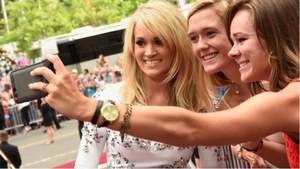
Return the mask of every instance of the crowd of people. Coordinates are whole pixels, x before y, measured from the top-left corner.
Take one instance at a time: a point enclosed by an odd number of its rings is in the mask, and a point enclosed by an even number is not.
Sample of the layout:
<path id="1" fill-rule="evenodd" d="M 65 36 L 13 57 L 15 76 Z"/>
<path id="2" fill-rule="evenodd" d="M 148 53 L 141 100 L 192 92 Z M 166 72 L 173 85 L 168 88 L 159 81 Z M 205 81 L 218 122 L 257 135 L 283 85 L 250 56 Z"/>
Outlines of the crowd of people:
<path id="1" fill-rule="evenodd" d="M 26 53 L 18 51 L 15 52 L 14 55 L 1 48 L 0 51 L 0 119 L 0 130 L 4 129 L 8 130 L 9 134 L 14 134 L 21 129 L 16 126 L 23 126 L 24 132 L 29 132 L 32 128 L 30 123 L 40 123 L 42 120 L 42 124 L 47 124 L 46 127 L 47 129 L 49 119 L 51 119 L 50 124 L 54 123 L 57 129 L 60 129 L 56 115 L 56 111 L 54 116 L 50 116 L 46 115 L 40 111 L 40 103 L 36 100 L 29 102 L 18 104 L 16 104 L 13 98 L 13 93 L 10 79 L 9 75 L 11 71 L 20 68 L 27 66 L 31 63 L 29 58 Z M 98 67 L 92 70 L 85 69 L 83 73 L 79 73 L 77 69 L 74 69 L 71 71 L 78 80 L 78 86 L 83 93 L 87 96 L 92 96 L 97 89 L 101 90 L 108 84 L 109 84 L 121 81 L 121 67 L 118 60 L 115 67 L 110 66 L 106 59 L 101 54 L 96 61 L 98 63 Z M 52 118 L 47 118 L 43 121 L 44 117 L 54 117 Z M 52 139 L 48 142 L 53 142 Z"/>

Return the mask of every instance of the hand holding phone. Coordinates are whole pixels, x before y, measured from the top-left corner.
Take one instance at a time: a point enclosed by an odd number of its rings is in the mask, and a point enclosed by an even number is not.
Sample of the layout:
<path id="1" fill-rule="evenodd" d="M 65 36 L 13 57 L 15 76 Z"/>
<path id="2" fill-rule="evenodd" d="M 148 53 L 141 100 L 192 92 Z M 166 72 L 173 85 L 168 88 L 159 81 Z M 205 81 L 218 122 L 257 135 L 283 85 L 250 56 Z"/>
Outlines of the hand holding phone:
<path id="1" fill-rule="evenodd" d="M 28 84 L 41 81 L 41 82 L 48 83 L 48 81 L 42 76 L 32 76 L 31 77 L 30 72 L 36 68 L 41 67 L 46 67 L 53 71 L 54 71 L 54 68 L 52 63 L 46 60 L 43 61 L 35 64 L 19 69 L 12 71 L 10 75 L 12 86 L 13 91 L 14 99 L 16 103 L 20 103 L 33 100 L 38 99 L 47 95 L 48 94 L 44 92 L 39 90 L 35 90 L 29 89 Z"/>

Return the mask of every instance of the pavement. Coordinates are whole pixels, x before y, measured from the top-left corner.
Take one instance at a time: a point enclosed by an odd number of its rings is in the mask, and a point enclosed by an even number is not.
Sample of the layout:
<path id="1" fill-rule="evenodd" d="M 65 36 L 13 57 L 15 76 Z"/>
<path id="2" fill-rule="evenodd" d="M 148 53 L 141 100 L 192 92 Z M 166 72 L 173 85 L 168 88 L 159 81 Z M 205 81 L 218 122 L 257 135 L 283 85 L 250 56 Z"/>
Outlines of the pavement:
<path id="1" fill-rule="evenodd" d="M 78 131 L 78 126 L 77 120 L 68 120 L 60 123 L 63 129 L 57 130 L 55 128 L 54 137 L 55 143 L 48 145 L 46 145 L 47 138 L 47 134 L 43 132 L 44 128 L 42 127 L 32 130 L 27 133 L 21 133 L 10 137 L 9 140 L 10 144 L 18 145 L 22 160 L 22 164 L 21 168 L 52 168 L 66 164 L 72 163 L 76 158 L 79 145 L 80 141 Z"/>

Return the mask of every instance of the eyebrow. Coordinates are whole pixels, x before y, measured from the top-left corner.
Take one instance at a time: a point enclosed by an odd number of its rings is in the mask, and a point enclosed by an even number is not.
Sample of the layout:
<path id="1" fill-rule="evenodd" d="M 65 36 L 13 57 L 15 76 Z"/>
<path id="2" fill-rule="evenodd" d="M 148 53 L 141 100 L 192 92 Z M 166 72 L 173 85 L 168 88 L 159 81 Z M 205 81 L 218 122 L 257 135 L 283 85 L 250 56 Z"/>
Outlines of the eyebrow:
<path id="1" fill-rule="evenodd" d="M 216 28 L 216 25 L 215 27 L 213 26 L 210 26 L 206 27 L 200 30 L 201 31 L 197 30 L 199 31 L 192 31 L 187 33 L 189 34 L 201 32 L 202 32 L 205 31 L 203 32 L 211 30 L 215 30 L 219 32 L 220 32 L 220 29 Z"/>

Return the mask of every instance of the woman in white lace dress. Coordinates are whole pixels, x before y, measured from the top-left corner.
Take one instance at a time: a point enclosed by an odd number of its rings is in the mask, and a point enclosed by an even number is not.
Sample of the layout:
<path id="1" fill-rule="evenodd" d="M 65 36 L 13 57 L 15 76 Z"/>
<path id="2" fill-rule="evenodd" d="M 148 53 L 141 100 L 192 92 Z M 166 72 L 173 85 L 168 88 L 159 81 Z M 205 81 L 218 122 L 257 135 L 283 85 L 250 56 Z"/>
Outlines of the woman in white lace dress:
<path id="1" fill-rule="evenodd" d="M 124 47 L 124 65 L 123 73 L 124 81 L 104 89 L 104 91 L 95 95 L 96 99 L 107 101 L 112 100 L 118 103 L 130 103 L 144 105 L 172 105 L 182 107 L 199 112 L 204 109 L 205 96 L 199 87 L 200 76 L 197 58 L 193 56 L 192 51 L 191 43 L 187 35 L 187 31 L 186 20 L 179 10 L 171 4 L 161 1 L 151 1 L 141 5 L 131 17 L 125 36 Z M 98 128 L 87 121 L 84 126 L 82 132 L 83 133 L 77 158 L 75 168 L 97 168 L 99 159 L 105 147 L 107 148 L 107 168 L 132 168 L 136 167 L 141 168 L 151 167 L 160 168 L 186 168 L 189 160 L 192 154 L 193 147 L 177 147 L 161 143 L 130 136 L 126 136 L 122 143 L 119 132 L 104 128 Z M 199 95 L 203 98 L 199 100 Z"/>

